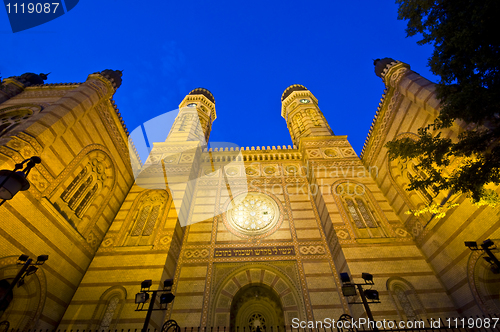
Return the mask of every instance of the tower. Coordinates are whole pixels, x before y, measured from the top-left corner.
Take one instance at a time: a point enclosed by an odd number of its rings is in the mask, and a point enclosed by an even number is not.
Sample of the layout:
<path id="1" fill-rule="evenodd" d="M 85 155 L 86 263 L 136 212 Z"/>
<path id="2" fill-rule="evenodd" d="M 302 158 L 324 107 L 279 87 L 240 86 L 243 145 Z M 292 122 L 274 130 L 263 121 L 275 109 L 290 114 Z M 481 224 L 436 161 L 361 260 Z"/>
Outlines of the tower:
<path id="1" fill-rule="evenodd" d="M 304 137 L 319 136 L 332 136 L 333 132 L 324 117 L 318 106 L 318 101 L 312 93 L 303 86 L 297 84 L 289 87 L 284 91 L 281 98 L 282 104 L 281 116 L 286 120 L 287 126 L 290 132 L 293 143 L 298 147 L 300 138 Z"/>
<path id="2" fill-rule="evenodd" d="M 196 179 L 201 169 L 201 157 L 211 130 L 212 124 L 216 117 L 214 97 L 207 89 L 199 88 L 190 92 L 179 105 L 179 111 L 165 142 L 154 142 L 149 156 L 120 208 L 111 228 L 98 250 L 97 254 L 83 279 L 82 284 L 89 286 L 78 289 L 63 318 L 60 326 L 75 329 L 113 329 L 119 327 L 124 316 L 129 324 L 143 325 L 144 313 L 135 311 L 136 305 L 127 300 L 137 292 L 142 280 L 153 280 L 152 289 L 159 288 L 163 280 L 174 278 L 191 212 L 196 201 Z M 154 328 L 161 329 L 165 312 L 157 311 L 152 316 L 151 323 Z M 182 302 L 182 291 L 177 296 L 177 302 Z M 111 265 L 109 261 L 111 256 L 117 258 Z M 98 303 L 90 299 L 100 299 Z M 126 271 L 135 271 L 132 275 Z"/>
<path id="3" fill-rule="evenodd" d="M 179 106 L 179 113 L 166 141 L 172 142 L 177 141 L 181 142 L 192 141 L 208 142 L 213 121 L 216 119 L 215 104 L 215 100 L 212 94 L 207 90 L 203 88 L 198 88 L 191 91 L 183 100 Z"/>

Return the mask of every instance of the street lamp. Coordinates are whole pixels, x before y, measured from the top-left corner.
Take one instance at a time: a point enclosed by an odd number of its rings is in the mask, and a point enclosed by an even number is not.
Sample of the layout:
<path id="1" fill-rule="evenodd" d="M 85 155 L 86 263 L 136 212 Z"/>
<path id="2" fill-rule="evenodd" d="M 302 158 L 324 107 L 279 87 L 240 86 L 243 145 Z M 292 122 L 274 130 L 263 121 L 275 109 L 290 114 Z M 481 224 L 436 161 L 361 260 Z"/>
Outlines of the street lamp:
<path id="1" fill-rule="evenodd" d="M 20 163 L 16 164 L 12 171 L 8 170 L 0 170 L 0 200 L 1 198 L 0 206 L 7 200 L 11 199 L 20 191 L 24 191 L 30 188 L 30 184 L 27 179 L 27 177 L 31 169 L 37 164 L 41 163 L 41 157 L 34 156 L 30 158 L 25 160 Z M 24 170 L 20 170 L 24 167 L 24 164 L 26 164 Z"/>
<path id="2" fill-rule="evenodd" d="M 489 257 L 483 257 L 484 260 L 490 264 L 490 270 L 495 274 L 500 274 L 500 262 L 492 252 L 491 250 L 497 248 L 494 243 L 491 239 L 487 239 L 480 245 L 480 249 L 475 241 L 465 241 L 464 243 L 466 247 L 467 247 L 472 251 L 484 251 Z"/>
<path id="3" fill-rule="evenodd" d="M 363 290 L 363 286 L 370 285 L 370 286 L 374 285 L 373 279 L 373 275 L 369 273 L 362 273 L 362 277 L 364 281 L 364 284 L 353 283 L 348 273 L 346 272 L 340 274 L 340 278 L 342 283 L 342 292 L 345 297 L 349 297 L 357 295 L 357 290 L 361 296 L 362 302 L 347 302 L 350 304 L 363 304 L 366 313 L 369 320 L 374 321 L 373 316 L 369 307 L 369 303 L 380 303 L 378 290 L 367 289 Z M 372 330 L 377 331 L 376 325 Z M 370 299 L 370 302 L 366 301 Z"/>
<path id="4" fill-rule="evenodd" d="M 163 284 L 163 289 L 159 290 L 149 290 L 152 284 L 152 280 L 144 280 L 141 284 L 141 288 L 140 292 L 136 294 L 135 298 L 135 302 L 137 305 L 136 311 L 147 311 L 145 322 L 143 328 L 142 332 L 147 332 L 152 311 L 157 310 L 167 310 L 167 305 L 173 301 L 175 297 L 171 292 L 173 284 L 173 279 L 166 279 Z M 156 309 L 154 307 L 155 302 L 158 291 L 161 293 L 160 298 L 160 308 Z M 150 301 L 148 309 L 144 309 L 144 305 L 148 300 Z M 150 297 L 150 292 L 151 294 L 151 300 Z"/>
<path id="5" fill-rule="evenodd" d="M 38 269 L 37 265 L 38 266 L 43 265 L 48 258 L 48 255 L 40 255 L 35 262 L 27 255 L 22 254 L 18 259 L 17 262 L 18 265 L 23 265 L 12 282 L 2 298 L 0 300 L 0 308 L 6 307 L 5 301 L 14 288 L 16 284 L 20 287 L 24 284 L 24 279 L 25 277 L 35 273 Z"/>

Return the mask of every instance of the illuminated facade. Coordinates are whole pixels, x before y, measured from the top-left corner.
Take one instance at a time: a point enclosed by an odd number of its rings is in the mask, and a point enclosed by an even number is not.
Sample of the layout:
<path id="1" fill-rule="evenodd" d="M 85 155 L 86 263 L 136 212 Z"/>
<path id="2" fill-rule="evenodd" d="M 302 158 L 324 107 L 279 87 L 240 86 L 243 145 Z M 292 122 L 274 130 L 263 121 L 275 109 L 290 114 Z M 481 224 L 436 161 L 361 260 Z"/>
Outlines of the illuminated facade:
<path id="1" fill-rule="evenodd" d="M 6 79 L 0 95 L 0 169 L 13 169 L 14 164 L 37 154 L 43 160 L 28 176 L 32 187 L 1 206 L 0 249 L 0 294 L 4 294 L 19 269 L 15 262 L 21 253 L 35 257 L 47 253 L 50 259 L 20 287 L 15 287 L 0 321 L 7 320 L 12 328 L 111 329 L 141 328 L 146 314 L 135 310 L 134 298 L 143 280 L 152 278 L 154 290 L 166 279 L 173 278 L 175 299 L 166 311 L 154 311 L 150 327 L 159 329 L 166 319 L 175 319 L 181 327 L 209 326 L 245 327 L 252 331 L 291 324 L 293 319 L 306 320 L 338 319 L 344 312 L 358 318 L 366 315 L 361 304 L 349 304 L 348 298 L 342 296 L 339 274 L 347 271 L 356 282 L 364 271 L 372 274 L 382 303 L 370 305 L 375 319 L 411 320 L 499 312 L 499 276 L 492 273 L 479 252 L 470 252 L 462 242 L 499 239 L 497 210 L 474 207 L 465 199 L 442 220 L 428 215 L 413 217 L 404 212 L 446 197 L 447 193 L 404 191 L 410 177 L 423 176 L 412 165 L 389 162 L 383 145 L 394 137 L 413 136 L 417 129 L 435 118 L 439 106 L 431 83 L 409 69 L 408 65 L 389 59 L 378 60 L 375 72 L 387 85 L 360 159 L 344 136 L 334 135 L 311 92 L 301 85 L 292 85 L 283 92 L 281 113 L 295 146 L 214 149 L 207 152 L 205 147 L 216 114 L 214 97 L 207 89 L 194 89 L 180 103 L 179 112 L 166 142 L 156 142 L 137 180 L 129 161 L 138 162 L 127 146 L 128 133 L 111 98 L 121 82 L 121 73 L 109 70 L 90 75 L 84 84 L 45 84 L 34 74 Z M 447 133 L 452 139 L 461 132 L 456 126 Z"/>

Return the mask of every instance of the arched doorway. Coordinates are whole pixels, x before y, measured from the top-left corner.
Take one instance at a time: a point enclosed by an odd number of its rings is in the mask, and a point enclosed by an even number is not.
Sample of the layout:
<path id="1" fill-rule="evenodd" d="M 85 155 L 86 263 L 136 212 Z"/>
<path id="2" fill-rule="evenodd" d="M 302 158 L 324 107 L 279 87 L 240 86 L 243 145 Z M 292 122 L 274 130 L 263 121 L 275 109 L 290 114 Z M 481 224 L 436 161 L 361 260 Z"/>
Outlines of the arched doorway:
<path id="1" fill-rule="evenodd" d="M 10 286 L 10 282 L 6 279 L 2 279 L 1 281 L 0 279 L 0 299 L 4 298 L 4 300 L 0 305 L 0 320 L 2 320 L 3 313 L 5 312 L 13 298 L 13 294 L 12 290 L 9 291 Z"/>
<path id="2" fill-rule="evenodd" d="M 277 326 L 284 326 L 284 319 L 283 308 L 279 296 L 270 286 L 261 283 L 257 284 L 250 284 L 243 287 L 236 293 L 231 302 L 230 317 L 230 331 L 237 331 L 237 326 L 239 332 L 260 332 L 271 331 L 271 326 L 275 331 Z"/>
<path id="3" fill-rule="evenodd" d="M 473 295 L 474 295 L 476 302 L 483 312 L 485 314 L 497 314 L 500 310 L 500 274 L 494 273 L 491 269 L 491 264 L 485 261 L 483 258 L 488 256 L 482 251 L 475 251 L 469 256 L 468 271 L 469 284 Z M 496 243 L 500 240 L 494 239 L 493 241 Z"/>
<path id="4" fill-rule="evenodd" d="M 250 301 L 250 297 L 244 294 L 253 294 L 248 290 L 252 286 L 260 287 L 259 292 L 263 292 L 261 298 L 270 299 L 280 307 L 283 314 L 274 316 L 280 316 L 285 322 L 281 325 L 280 320 L 276 320 L 281 326 L 286 325 L 291 325 L 294 319 L 306 320 L 306 312 L 304 303 L 301 295 L 296 262 L 292 261 L 282 261 L 280 262 L 272 262 L 224 263 L 214 264 L 214 271 L 212 275 L 216 276 L 211 293 L 210 303 L 208 307 L 208 320 L 206 326 L 223 329 L 227 327 L 232 327 L 237 324 L 236 313 L 243 313 L 257 306 L 257 301 Z M 231 322 L 231 312 L 233 312 L 233 318 Z M 243 332 L 241 326 L 238 332 Z M 244 332 L 249 332 L 247 327 Z M 276 325 L 273 329 L 275 332 Z"/>
<path id="5" fill-rule="evenodd" d="M 39 268 L 36 273 L 25 277 L 20 287 L 16 285 L 8 296 L 8 304 L 4 303 L 1 313 L 0 321 L 9 321 L 9 329 L 18 330 L 26 330 L 34 328 L 41 314 L 45 300 L 46 292 L 46 280 L 43 268 Z M 17 262 L 19 255 L 0 258 L 0 293 L 3 294 L 8 290 L 10 285 L 14 280 L 20 268 Z"/>

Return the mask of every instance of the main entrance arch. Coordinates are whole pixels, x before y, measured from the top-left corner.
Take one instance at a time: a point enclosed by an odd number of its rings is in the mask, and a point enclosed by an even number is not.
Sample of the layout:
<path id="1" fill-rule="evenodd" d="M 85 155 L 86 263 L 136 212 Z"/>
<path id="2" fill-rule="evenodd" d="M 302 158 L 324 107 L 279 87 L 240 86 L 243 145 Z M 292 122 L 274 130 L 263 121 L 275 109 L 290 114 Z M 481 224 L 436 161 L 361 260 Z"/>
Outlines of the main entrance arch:
<path id="1" fill-rule="evenodd" d="M 305 319 L 305 307 L 301 293 L 296 262 L 290 261 L 280 261 L 278 262 L 249 262 L 245 264 L 237 263 L 219 263 L 214 266 L 215 283 L 212 287 L 208 311 L 208 321 L 207 326 L 216 327 L 229 327 L 229 331 L 236 331 L 235 327 L 239 326 L 239 332 L 243 332 L 243 326 L 247 332 L 252 324 L 250 331 L 257 332 L 257 327 L 261 326 L 260 331 L 270 331 L 271 325 L 276 332 L 276 326 L 291 325 L 294 318 Z M 267 329 L 262 329 L 264 324 Z"/>
<path id="2" fill-rule="evenodd" d="M 284 321 L 283 308 L 278 294 L 269 286 L 262 283 L 257 284 L 250 284 L 243 287 L 236 293 L 232 300 L 230 314 L 230 331 L 236 331 L 235 327 L 239 327 L 239 331 L 258 332 L 270 331 L 270 327 L 284 326 Z"/>

